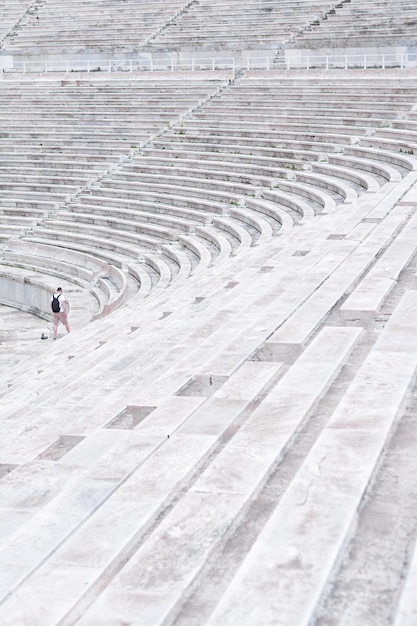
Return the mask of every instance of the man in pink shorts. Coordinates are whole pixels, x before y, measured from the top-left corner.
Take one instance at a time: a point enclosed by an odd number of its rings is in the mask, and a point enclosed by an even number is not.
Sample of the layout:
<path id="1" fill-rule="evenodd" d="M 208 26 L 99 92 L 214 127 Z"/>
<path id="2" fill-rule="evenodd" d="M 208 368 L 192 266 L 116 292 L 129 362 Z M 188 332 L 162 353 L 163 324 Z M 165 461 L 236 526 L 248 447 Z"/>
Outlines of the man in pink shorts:
<path id="1" fill-rule="evenodd" d="M 53 313 L 54 320 L 54 324 L 53 329 L 54 340 L 57 339 L 57 334 L 58 324 L 61 322 L 65 327 L 68 333 L 70 333 L 70 329 L 67 317 L 69 310 L 68 302 L 66 301 L 65 297 L 62 292 L 62 288 L 60 286 L 53 295 L 51 299 L 51 309 Z"/>

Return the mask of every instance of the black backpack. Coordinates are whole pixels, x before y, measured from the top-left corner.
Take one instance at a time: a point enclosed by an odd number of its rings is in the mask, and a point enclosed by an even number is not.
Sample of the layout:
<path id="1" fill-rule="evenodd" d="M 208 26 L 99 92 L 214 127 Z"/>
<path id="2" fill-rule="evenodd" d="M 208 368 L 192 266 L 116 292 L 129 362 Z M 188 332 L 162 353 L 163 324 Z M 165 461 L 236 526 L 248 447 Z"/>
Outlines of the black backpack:
<path id="1" fill-rule="evenodd" d="M 53 295 L 51 306 L 53 312 L 57 313 L 60 312 L 60 305 L 59 296 Z"/>

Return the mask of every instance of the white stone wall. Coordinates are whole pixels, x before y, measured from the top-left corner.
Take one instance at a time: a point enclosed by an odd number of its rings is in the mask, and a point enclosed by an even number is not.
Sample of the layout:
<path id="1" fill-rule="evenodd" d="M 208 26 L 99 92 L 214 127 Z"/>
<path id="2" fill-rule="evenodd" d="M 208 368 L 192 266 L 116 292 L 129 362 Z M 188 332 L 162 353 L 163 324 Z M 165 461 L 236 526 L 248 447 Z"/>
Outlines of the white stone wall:
<path id="1" fill-rule="evenodd" d="M 51 319 L 50 308 L 50 301 L 53 288 L 34 281 L 28 278 L 11 277 L 1 273 L 0 278 L 0 303 L 11 306 L 38 316 L 44 319 Z"/>

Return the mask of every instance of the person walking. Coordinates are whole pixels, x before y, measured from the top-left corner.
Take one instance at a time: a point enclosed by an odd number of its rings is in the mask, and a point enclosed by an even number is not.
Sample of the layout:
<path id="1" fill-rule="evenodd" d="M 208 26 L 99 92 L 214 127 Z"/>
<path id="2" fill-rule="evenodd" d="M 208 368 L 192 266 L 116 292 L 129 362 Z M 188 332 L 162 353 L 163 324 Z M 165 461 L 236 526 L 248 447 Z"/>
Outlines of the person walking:
<path id="1" fill-rule="evenodd" d="M 70 329 L 68 321 L 67 316 L 69 312 L 69 305 L 62 291 L 62 287 L 58 287 L 56 291 L 53 295 L 51 299 L 51 309 L 53 313 L 54 322 L 53 331 L 53 339 L 56 340 L 57 338 L 57 331 L 59 323 L 62 323 L 65 327 L 68 333 L 70 333 Z"/>

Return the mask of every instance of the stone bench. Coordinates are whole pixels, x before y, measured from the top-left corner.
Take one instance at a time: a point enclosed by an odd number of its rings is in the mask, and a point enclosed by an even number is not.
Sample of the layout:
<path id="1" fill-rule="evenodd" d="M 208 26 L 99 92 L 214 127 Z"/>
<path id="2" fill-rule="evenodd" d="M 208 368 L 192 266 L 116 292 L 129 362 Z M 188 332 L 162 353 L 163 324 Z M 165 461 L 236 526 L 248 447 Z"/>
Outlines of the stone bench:
<path id="1" fill-rule="evenodd" d="M 86 184 L 88 178 L 85 173 L 81 175 L 77 172 L 75 176 L 71 176 L 68 172 L 59 177 L 53 170 L 48 174 L 45 172 L 40 172 L 28 174 L 28 168 L 25 168 L 25 180 L 27 185 L 30 185 L 34 189 L 45 186 L 52 190 L 57 186 L 62 187 L 69 191 L 77 189 Z M 0 184 L 5 186 L 12 186 L 21 180 L 21 168 L 9 166 L 0 166 Z"/>
<path id="2" fill-rule="evenodd" d="M 91 148 L 84 149 L 78 146 L 76 151 L 68 151 L 62 152 L 62 146 L 54 146 L 61 151 L 58 157 L 64 157 L 65 163 L 65 168 L 71 168 L 67 161 L 73 160 L 73 168 L 77 169 L 83 167 L 83 163 L 90 161 L 90 166 L 92 170 L 106 168 L 115 161 L 111 149 L 104 153 L 98 146 L 96 150 Z M 21 147 L 14 144 L 14 148 L 7 149 L 7 163 L 17 162 L 21 163 L 28 159 L 28 166 L 32 160 L 36 166 L 46 163 L 48 167 L 52 162 L 57 169 L 62 161 L 61 158 L 55 159 L 54 150 L 42 152 L 32 150 L 22 142 Z"/>
<path id="3" fill-rule="evenodd" d="M 72 281 L 77 284 L 85 286 L 86 284 L 96 282 L 99 278 L 100 274 L 105 272 L 103 262 L 103 269 L 95 273 L 75 262 L 77 253 L 78 252 L 74 251 L 74 262 L 59 259 L 59 252 L 61 249 L 52 245 L 48 256 L 47 250 L 40 255 L 34 252 L 30 253 L 30 249 L 42 248 L 39 246 L 23 245 L 21 250 L 15 250 L 14 242 L 25 243 L 22 239 L 10 239 L 6 248 L 2 253 L 2 263 L 17 268 L 24 268 L 34 272 L 41 272 L 58 278 L 65 278 Z M 70 258 L 72 251 L 68 250 L 67 257 Z M 43 248 L 47 249 L 46 244 Z"/>
<path id="4" fill-rule="evenodd" d="M 53 173 L 56 177 L 62 172 L 64 177 L 68 174 L 71 176 L 74 172 L 81 173 L 84 178 L 84 182 L 88 181 L 91 177 L 102 171 L 103 167 L 103 162 L 99 160 L 95 161 L 91 161 L 81 159 L 75 160 L 55 158 L 55 155 L 48 155 L 44 154 L 41 159 L 23 153 L 19 159 L 16 155 L 8 155 L 7 163 L 0 163 L 0 169 L 13 174 L 26 173 L 34 176 L 41 175 L 46 170 Z"/>
<path id="5" fill-rule="evenodd" d="M 373 89 L 371 86 L 361 91 L 354 87 L 342 89 L 335 81 L 333 90 L 303 88 L 303 91 L 292 91 L 283 85 L 279 92 L 271 88 L 268 94 L 271 100 L 264 100 L 254 87 L 247 90 L 241 88 L 228 96 L 228 101 L 232 101 L 239 108 L 245 107 L 249 110 L 252 108 L 274 112 L 278 108 L 284 110 L 292 109 L 296 112 L 306 109 L 317 114 L 340 115 L 340 110 L 350 114 L 355 111 L 381 111 L 388 114 L 388 118 L 392 119 L 394 111 L 402 112 L 410 110 L 415 89 L 411 88 L 411 92 L 404 94 L 404 92 L 386 89 L 386 91 Z M 212 102 L 221 104 L 221 96 L 213 97 Z M 350 98 L 354 90 L 355 99 Z M 393 95 L 395 99 L 390 106 Z"/>
<path id="6" fill-rule="evenodd" d="M 414 158 L 403 153 L 403 149 L 402 146 L 395 142 L 389 143 L 388 141 L 384 149 L 379 147 L 378 149 L 362 145 L 363 142 L 361 137 L 360 146 L 356 147 L 348 147 L 344 149 L 344 154 L 356 156 L 368 159 L 373 159 L 381 163 L 390 165 L 388 172 L 391 176 L 391 180 L 398 180 L 398 170 L 401 174 L 405 174 L 415 169 L 416 165 Z M 392 151 L 385 149 L 389 147 L 392 148 Z M 365 143 L 367 142 L 367 138 L 365 138 Z M 398 152 L 394 152 L 394 150 L 398 150 Z M 375 143 L 377 140 L 375 137 Z"/>
<path id="7" fill-rule="evenodd" d="M 302 133 L 298 133 L 291 134 L 287 132 L 285 137 L 275 131 L 269 132 L 260 129 L 258 133 L 252 130 L 247 131 L 243 124 L 241 129 L 235 129 L 232 133 L 228 132 L 227 136 L 223 135 L 224 130 L 212 128 L 210 134 L 206 134 L 208 129 L 201 128 L 199 131 L 192 127 L 192 135 L 189 130 L 184 131 L 187 143 L 206 144 L 210 144 L 230 146 L 234 145 L 233 141 L 236 137 L 237 147 L 241 146 L 255 148 L 263 147 L 273 149 L 281 149 L 285 151 L 300 152 L 313 152 L 327 150 L 331 152 L 338 152 L 340 148 L 339 144 L 351 143 L 352 139 L 351 135 L 345 135 L 334 133 L 327 137 L 323 135 L 319 137 Z M 164 139 L 169 138 L 169 134 L 164 132 Z M 173 138 L 178 140 L 177 135 L 172 135 Z M 178 141 L 182 144 L 183 140 Z"/>
<path id="8" fill-rule="evenodd" d="M 262 191 L 262 197 L 269 201 L 273 202 L 280 206 L 287 208 L 297 213 L 301 216 L 301 219 L 311 219 L 315 215 L 314 208 L 308 202 L 296 197 L 290 193 L 286 193 L 282 190 L 274 190 Z"/>
<path id="9" fill-rule="evenodd" d="M 33 182 L 10 181 L 1 180 L 2 196 L 4 193 L 4 197 L 14 197 L 13 193 L 19 197 L 25 197 L 27 194 L 30 198 L 33 193 L 45 195 L 52 199 L 61 199 L 67 195 L 79 189 L 79 186 L 62 183 L 51 184 L 39 181 Z"/>
<path id="10" fill-rule="evenodd" d="M 292 215 L 286 210 L 281 209 L 275 202 L 271 202 L 264 198 L 251 200 L 247 198 L 246 202 L 246 206 L 251 209 L 255 209 L 260 212 L 264 213 L 271 216 L 280 224 L 279 233 L 281 234 L 292 228 L 295 222 Z M 265 193 L 265 198 L 268 196 Z"/>
<path id="11" fill-rule="evenodd" d="M 149 257 L 144 251 L 149 248 L 158 252 L 159 249 L 163 250 L 163 239 L 156 239 L 149 236 L 145 237 L 139 233 L 134 237 L 132 232 L 130 236 L 127 232 L 121 232 L 122 240 L 100 238 L 92 235 L 102 230 L 104 234 L 110 231 L 106 228 L 94 227 L 88 235 L 88 224 L 84 234 L 68 231 L 68 223 L 62 222 L 62 231 L 55 228 L 39 229 L 34 229 L 34 235 L 29 237 L 31 241 L 42 241 L 39 236 L 52 236 L 66 247 L 83 251 L 94 251 L 96 256 L 113 264 L 117 267 L 122 267 L 127 264 L 132 271 L 132 275 L 136 276 L 138 270 L 133 268 L 132 263 L 133 259 L 137 259 L 139 253 L 143 262 L 149 263 Z M 190 238 L 172 234 L 169 240 L 176 241 L 190 251 L 195 258 L 204 265 L 211 261 L 211 255 L 204 245 L 197 241 L 193 242 Z M 164 260 L 153 260 L 151 266 L 160 268 L 164 276 L 171 275 L 171 270 L 167 270 Z M 184 258 L 182 254 L 177 255 L 170 245 L 169 259 L 175 258 L 175 262 L 181 270 L 181 262 Z M 142 277 L 141 282 L 148 284 L 147 278 Z M 77 224 L 77 230 L 81 229 L 83 225 Z M 57 222 L 51 222 L 54 226 L 60 224 Z M 219 251 L 223 245 L 218 242 Z M 188 268 L 189 261 L 185 264 Z M 160 231 L 166 234 L 166 230 Z M 114 228 L 110 232 L 114 233 Z"/>
<path id="12" fill-rule="evenodd" d="M 338 118 L 334 124 L 332 119 L 329 119 L 329 124 L 322 124 L 316 117 L 307 119 L 303 116 L 301 120 L 288 118 L 282 119 L 275 117 L 273 125 L 268 126 L 267 119 L 252 119 L 238 120 L 224 116 L 214 118 L 197 114 L 192 118 L 187 120 L 186 128 L 192 131 L 200 129 L 207 132 L 211 130 L 227 132 L 231 131 L 231 136 L 236 135 L 240 136 L 250 132 L 254 134 L 265 133 L 285 138 L 298 137 L 317 136 L 322 138 L 326 137 L 341 136 L 343 140 L 350 141 L 356 138 L 358 134 L 365 134 L 369 126 L 367 120 L 362 120 L 357 116 L 344 126 Z M 306 120 L 303 125 L 302 119 Z M 340 140 L 334 142 L 340 143 Z"/>
<path id="13" fill-rule="evenodd" d="M 27 227 L 22 225 L 4 224 L 0 223 L 0 241 L 6 242 L 12 237 L 18 237 L 24 234 L 28 231 Z"/>
<path id="14" fill-rule="evenodd" d="M 368 137 L 360 138 L 361 147 L 349 147 L 353 140 L 351 136 L 346 136 L 333 134 L 327 138 L 314 136 L 313 140 L 298 138 L 282 140 L 282 137 L 275 140 L 281 149 L 292 150 L 296 153 L 311 150 L 313 155 L 317 150 L 326 151 L 330 154 L 334 152 L 341 152 L 347 155 L 362 155 L 367 158 L 372 158 L 378 161 L 386 162 L 397 167 L 401 171 L 410 171 L 414 166 L 414 161 L 402 153 L 402 146 L 394 141 L 387 142 L 386 146 L 392 148 L 392 152 L 380 149 L 368 150 L 366 146 L 368 141 Z M 251 144 L 257 141 L 255 137 L 247 141 L 239 137 L 239 145 Z M 269 142 L 262 141 L 263 145 L 273 147 L 274 141 L 269 138 Z M 214 144 L 217 140 L 217 136 L 213 136 L 211 140 Z M 341 147 L 339 144 L 347 142 L 347 146 Z M 377 143 L 376 139 L 372 140 Z M 188 135 L 186 139 L 190 139 Z M 397 150 L 400 152 L 393 152 Z"/>
<path id="15" fill-rule="evenodd" d="M 232 169 L 232 171 L 266 175 L 268 174 L 273 177 L 279 176 L 281 172 L 289 173 L 303 171 L 307 168 L 318 168 L 320 165 L 320 161 L 312 161 L 311 163 L 306 159 L 278 159 L 271 156 L 259 156 L 255 157 L 249 154 L 237 154 L 226 152 L 211 152 L 197 151 L 192 153 L 192 158 L 188 157 L 186 161 L 194 167 L 218 167 L 220 170 L 225 168 Z M 151 157 L 158 158 L 159 154 L 164 158 L 171 158 L 176 161 L 182 158 L 183 162 L 186 160 L 183 153 L 174 151 L 167 157 L 167 151 L 161 150 L 160 154 L 156 150 L 151 150 Z M 361 181 L 360 186 L 364 187 L 364 179 L 368 180 L 365 185 L 372 185 L 373 178 L 361 173 L 357 174 L 353 169 L 351 176 L 352 181 Z M 344 170 L 335 167 L 333 170 L 335 178 Z M 329 174 L 332 170 L 331 166 L 326 162 Z M 348 178 L 344 173 L 342 179 Z"/>
<path id="16" fill-rule="evenodd" d="M 297 181 L 323 189 L 331 194 L 335 197 L 337 202 L 351 203 L 358 199 L 358 193 L 353 186 L 340 179 L 335 179 L 330 175 L 326 175 L 323 171 L 317 172 L 319 173 L 305 171 L 307 172 L 297 172 L 296 177 Z"/>
<path id="17" fill-rule="evenodd" d="M 228 195 L 223 193 L 223 201 L 211 199 L 220 197 L 220 193 L 215 194 L 204 188 L 195 187 L 194 189 L 190 188 L 192 195 L 187 195 L 185 188 L 177 187 L 178 194 L 161 193 L 158 188 L 150 185 L 149 191 L 142 193 L 147 205 L 157 212 L 162 208 L 165 212 L 168 207 L 172 207 L 172 212 L 176 213 L 177 205 L 182 213 L 184 206 L 190 211 L 189 215 L 193 216 L 201 212 L 200 222 L 213 222 L 213 215 L 230 215 L 242 223 L 248 223 L 262 234 L 270 230 L 264 219 L 260 216 L 245 210 L 245 207 L 233 206 L 241 203 L 242 196 L 235 196 L 235 200 Z M 117 191 L 115 189 L 112 196 L 91 195 L 86 196 L 91 209 L 96 205 L 102 206 L 106 204 L 111 207 L 121 208 L 138 206 L 139 212 L 143 204 L 142 199 L 138 193 L 129 192 L 125 194 L 123 188 Z M 104 195 L 110 192 L 105 186 L 103 190 Z M 125 200 L 124 195 L 128 196 Z"/>
<path id="18" fill-rule="evenodd" d="M 352 142 L 352 135 L 349 131 L 343 132 L 343 129 L 336 133 L 325 133 L 293 132 L 287 131 L 283 128 L 278 131 L 274 129 L 262 127 L 260 123 L 257 128 L 244 124 L 239 127 L 229 127 L 226 134 L 231 138 L 237 137 L 242 142 L 248 141 L 253 142 L 259 140 L 263 142 L 268 142 L 272 144 L 278 143 L 281 147 L 286 147 L 289 141 L 291 146 L 293 142 L 299 143 L 308 142 L 309 144 L 322 143 L 332 147 L 337 151 L 337 144 L 348 144 Z M 186 137 L 193 136 L 211 136 L 226 133 L 226 124 L 217 125 L 211 120 L 203 120 L 199 123 L 192 119 L 187 119 L 187 126 L 182 125 L 179 130 L 170 131 L 178 134 L 185 133 Z"/>
<path id="19" fill-rule="evenodd" d="M 166 203 L 145 202 L 142 198 L 140 202 L 129 200 L 123 203 L 124 206 L 117 207 L 112 204 L 107 206 L 98 204 L 88 205 L 89 197 L 80 195 L 77 201 L 73 201 L 67 205 L 76 215 L 89 214 L 97 216 L 113 215 L 115 218 L 128 219 L 138 218 L 145 221 L 153 221 L 173 227 L 184 230 L 193 227 L 196 223 L 201 224 L 210 223 L 212 218 L 207 212 L 203 212 L 186 208 L 182 208 Z"/>
<path id="20" fill-rule="evenodd" d="M 71 222 L 76 222 L 101 225 L 111 229 L 115 226 L 129 230 L 141 232 L 147 232 L 147 226 L 151 230 L 154 224 L 156 229 L 161 229 L 160 232 L 171 232 L 175 230 L 186 232 L 190 232 L 194 226 L 194 223 L 168 213 L 164 214 L 155 214 L 149 212 L 126 208 L 126 209 L 109 206 L 84 205 L 79 202 L 73 202 L 69 205 L 72 211 L 59 211 L 59 219 Z"/>
<path id="21" fill-rule="evenodd" d="M 44 196 L 40 195 L 39 198 L 25 198 L 13 197 L 11 193 L 9 199 L 0 197 L 0 210 L 5 210 L 14 209 L 24 215 L 29 215 L 33 210 L 37 212 L 42 211 L 48 213 L 57 209 L 58 207 L 58 203 L 54 201 L 44 199 Z"/>
<path id="22" fill-rule="evenodd" d="M 203 175 L 202 184 L 205 179 L 220 179 L 224 177 L 228 180 L 235 180 L 252 184 L 259 188 L 274 185 L 294 185 L 294 190 L 301 195 L 306 195 L 305 188 L 299 193 L 297 182 L 307 185 L 311 185 L 313 195 L 321 192 L 322 188 L 340 197 L 340 201 L 352 202 L 357 196 L 356 191 L 341 180 L 335 180 L 328 176 L 320 175 L 305 171 L 293 173 L 284 168 L 272 168 L 262 165 L 243 163 L 234 166 L 233 170 L 227 169 L 225 164 L 205 159 L 204 163 L 200 160 L 187 159 L 183 158 L 175 158 L 175 170 L 179 176 L 183 173 L 189 177 L 194 176 L 199 178 Z M 141 171 L 150 171 L 164 175 L 169 175 L 173 166 L 172 160 L 165 158 L 146 157 L 145 161 L 141 165 Z M 321 201 L 323 205 L 328 202 L 326 193 L 326 200 Z"/>
<path id="23" fill-rule="evenodd" d="M 210 266 L 212 262 L 212 256 L 208 248 L 195 238 L 188 235 L 179 235 L 178 240 L 180 244 L 184 246 L 184 248 L 191 251 L 195 255 L 198 260 L 198 270 L 201 271 Z"/>
<path id="24" fill-rule="evenodd" d="M 178 271 L 175 276 L 175 280 L 184 279 L 189 277 L 193 270 L 198 264 L 197 262 L 193 263 L 192 258 L 189 254 L 181 249 L 179 245 L 175 246 L 171 245 L 162 245 L 161 249 L 164 255 L 171 259 L 178 267 Z M 146 255 L 145 258 L 146 261 Z"/>
<path id="25" fill-rule="evenodd" d="M 167 154 L 173 153 L 174 151 L 179 153 L 184 152 L 191 153 L 196 152 L 209 154 L 213 153 L 228 154 L 232 158 L 236 158 L 236 155 L 259 157 L 267 157 L 276 159 L 277 162 L 288 161 L 294 162 L 312 160 L 317 159 L 321 153 L 298 150 L 296 151 L 267 145 L 262 145 L 253 143 L 248 145 L 237 142 L 236 144 L 228 142 L 223 144 L 218 136 L 215 142 L 211 143 L 205 143 L 202 141 L 186 143 L 185 141 L 170 142 L 165 140 L 165 135 L 153 143 L 154 148 L 150 150 L 150 154 L 153 154 L 155 150 L 162 150 Z"/>
<path id="26" fill-rule="evenodd" d="M 398 171 L 382 162 L 355 159 L 330 155 L 326 155 L 325 162 L 329 172 L 333 171 L 335 176 L 342 174 L 342 178 L 349 180 L 366 189 L 376 190 L 378 186 L 378 181 L 367 172 L 372 173 L 376 176 L 385 180 L 400 179 L 400 175 Z M 221 159 L 230 163 L 250 161 L 254 164 L 267 165 L 273 162 L 275 167 L 279 166 L 297 171 L 306 167 L 306 163 L 310 161 L 309 166 L 316 172 L 324 171 L 321 165 L 322 154 L 310 154 L 310 159 L 301 155 L 297 158 L 292 158 L 272 157 L 273 150 L 271 150 L 271 156 L 247 154 L 243 153 L 239 154 L 232 152 L 222 152 L 210 151 L 206 153 L 200 150 L 192 153 L 195 159 L 204 155 L 212 161 Z M 155 156 L 159 153 L 154 149 L 150 151 L 151 156 Z M 169 156 L 175 158 L 175 150 Z M 163 150 L 164 155 L 168 154 L 168 150 Z M 330 169 L 333 163 L 336 167 L 332 170 Z M 345 166 L 339 168 L 339 164 Z"/>
<path id="27" fill-rule="evenodd" d="M 350 167 L 350 163 L 346 164 L 346 161 L 338 161 L 339 165 L 335 162 L 312 162 L 311 167 L 312 171 L 319 174 L 324 174 L 331 177 L 339 177 L 354 185 L 361 191 L 365 190 L 371 192 L 376 192 L 380 185 L 376 178 L 368 174 L 367 172 L 354 167 Z"/>
<path id="28" fill-rule="evenodd" d="M 295 110 L 291 107 L 280 109 L 278 106 L 274 109 L 263 108 L 259 104 L 259 108 L 248 111 L 247 107 L 242 106 L 240 111 L 238 107 L 232 116 L 236 123 L 248 123 L 279 124 L 294 123 L 298 121 L 305 124 L 317 124 L 321 117 L 330 126 L 334 126 L 341 129 L 348 125 L 373 126 L 385 124 L 387 119 L 391 119 L 391 115 L 389 110 L 378 110 L 361 108 L 357 111 L 348 111 L 345 116 L 339 109 L 335 109 L 330 116 L 331 111 L 327 110 L 316 111 L 311 109 L 307 110 Z M 220 120 L 230 119 L 229 103 L 225 100 L 222 106 L 211 107 L 196 115 L 196 120 L 200 121 L 209 115 L 211 120 Z"/>
<path id="29" fill-rule="evenodd" d="M 194 223 L 168 217 L 154 219 L 152 214 L 148 214 L 148 220 L 144 223 L 141 212 L 131 211 L 131 220 L 119 215 L 123 212 L 119 210 L 116 217 L 110 206 L 105 212 L 103 207 L 99 210 L 100 215 L 96 216 L 94 212 L 86 213 L 78 211 L 81 206 L 77 205 L 77 211 L 71 213 L 59 212 L 60 221 L 54 220 L 49 223 L 56 227 L 63 219 L 68 220 L 69 224 L 89 224 L 96 225 L 100 228 L 111 228 L 114 233 L 114 228 L 153 235 L 171 240 L 176 237 L 179 232 L 194 232 L 201 235 L 208 228 L 200 229 Z M 264 236 L 269 236 L 271 228 L 258 217 L 252 217 L 244 211 L 230 210 L 230 215 L 236 217 L 241 221 L 249 223 Z M 212 234 L 212 241 L 219 249 L 223 249 L 226 243 L 222 241 L 222 233 Z M 229 223 L 226 229 L 237 242 L 241 240 L 241 230 L 238 226 L 239 234 L 233 230 L 233 224 Z M 211 223 L 223 229 L 221 220 L 209 220 L 206 216 L 198 222 L 205 224 Z M 94 211 L 95 206 L 91 206 L 89 211 Z"/>
<path id="30" fill-rule="evenodd" d="M 382 179 L 386 181 L 400 181 L 402 178 L 401 173 L 395 168 L 387 164 L 383 159 L 370 160 L 364 150 L 361 155 L 358 150 L 353 156 L 350 156 L 351 152 L 347 150 L 344 154 L 339 156 L 329 155 L 328 158 L 329 163 L 351 168 L 354 169 L 361 169 L 373 175 L 378 179 Z"/>
<path id="31" fill-rule="evenodd" d="M 120 174 L 112 177 L 110 181 L 102 180 L 101 188 L 114 187 L 118 185 L 125 189 L 135 189 L 138 182 L 140 190 L 143 184 L 149 185 L 156 190 L 160 188 L 175 191 L 183 187 L 187 190 L 193 191 L 200 189 L 210 191 L 221 192 L 223 198 L 229 199 L 231 193 L 233 196 L 252 195 L 253 191 L 253 185 L 258 186 L 262 184 L 259 178 L 253 181 L 241 182 L 237 180 L 230 180 L 225 177 L 229 175 L 223 172 L 223 177 L 214 173 L 210 176 L 207 173 L 206 177 L 198 176 L 198 172 L 179 172 L 177 167 L 168 167 L 155 166 L 155 168 L 146 160 L 136 172 L 131 168 L 127 173 L 125 170 Z M 163 187 L 160 186 L 161 176 L 163 170 Z M 264 184 L 269 185 L 269 181 L 265 177 Z"/>
<path id="32" fill-rule="evenodd" d="M 327 143 L 319 142 L 304 141 L 301 139 L 277 141 L 280 147 L 295 155 L 300 152 L 303 153 L 311 148 L 311 159 L 317 159 L 317 155 L 327 154 L 330 160 L 335 155 L 341 154 L 344 155 L 360 156 L 367 160 L 371 159 L 383 165 L 389 164 L 389 174 L 391 179 L 398 176 L 398 172 L 402 174 L 406 173 L 414 168 L 414 159 L 403 153 L 405 149 L 412 152 L 410 143 L 392 140 L 386 142 L 383 150 L 379 145 L 378 139 L 375 137 L 370 138 L 366 137 L 340 137 L 332 136 Z M 354 141 L 360 142 L 360 146 L 352 146 Z M 275 144 L 271 141 L 270 146 Z M 341 142 L 336 142 L 337 138 Z M 383 139 L 380 144 L 384 144 Z M 374 144 L 378 148 L 372 147 Z M 344 145 L 345 140 L 347 145 Z"/>
<path id="33" fill-rule="evenodd" d="M 102 144 L 99 139 L 95 142 L 85 145 L 80 142 L 75 142 L 71 145 L 67 145 L 57 140 L 48 141 L 47 138 L 43 140 L 42 152 L 39 152 L 35 144 L 31 145 L 26 139 L 22 138 L 20 142 L 14 139 L 7 145 L 2 145 L 12 158 L 18 155 L 26 155 L 28 158 L 37 157 L 39 161 L 50 159 L 53 152 L 57 151 L 66 159 L 89 159 L 97 161 L 114 163 L 129 152 L 130 148 L 126 143 L 121 141 L 117 146 L 106 146 L 104 141 Z"/>
<path id="34" fill-rule="evenodd" d="M 115 197 L 120 198 L 135 199 L 144 196 L 152 200 L 154 193 L 159 197 L 164 196 L 168 199 L 172 197 L 176 198 L 182 194 L 194 197 L 201 197 L 205 200 L 228 203 L 238 202 L 240 195 L 238 195 L 240 190 L 234 192 L 221 189 L 212 189 L 208 186 L 201 186 L 193 185 L 191 188 L 184 184 L 174 184 L 158 181 L 160 182 L 152 181 L 148 182 L 140 180 L 133 181 L 118 181 L 117 185 L 113 182 L 104 180 L 100 187 L 90 187 L 91 195 L 102 194 L 107 198 L 111 198 Z"/>
<path id="35" fill-rule="evenodd" d="M 54 245 L 61 247 L 69 251 L 76 251 L 93 255 L 102 261 L 107 262 L 120 269 L 126 268 L 130 271 L 130 267 L 136 268 L 131 274 L 135 276 L 137 269 L 135 263 L 139 262 L 144 262 L 144 250 L 141 251 L 142 256 L 138 258 L 138 249 L 136 246 L 114 241 L 102 240 L 96 237 L 87 237 L 83 235 L 73 233 L 69 235 L 63 231 L 53 231 L 52 228 L 49 232 L 54 239 Z M 38 244 L 45 245 L 45 231 L 40 231 L 38 236 L 35 234 L 25 237 L 24 241 L 33 244 Z"/>
<path id="36" fill-rule="evenodd" d="M 232 238 L 229 243 L 234 255 L 246 248 L 249 248 L 253 246 L 256 241 L 258 243 L 260 238 L 268 237 L 272 236 L 272 228 L 265 222 L 261 223 L 258 219 L 252 221 L 249 215 L 245 217 L 245 221 L 251 225 L 259 234 L 255 237 L 247 228 L 243 227 L 233 219 L 227 217 L 213 218 L 212 222 L 215 227 L 228 233 Z M 238 217 L 239 221 L 242 217 L 242 212 L 240 212 Z"/>
<path id="37" fill-rule="evenodd" d="M 97 249 L 101 244 L 103 247 L 112 249 L 113 245 L 116 247 L 124 242 L 140 249 L 147 248 L 147 249 L 158 250 L 161 243 L 165 241 L 175 241 L 176 234 L 156 226 L 145 225 L 138 231 L 129 230 L 114 226 L 102 226 L 91 223 L 79 221 L 68 221 L 56 219 L 50 219 L 44 223 L 43 227 L 35 227 L 33 230 L 34 235 L 38 237 L 41 233 L 47 237 L 56 237 L 62 240 L 67 235 L 69 240 L 72 237 L 84 237 Z M 108 245 L 101 243 L 106 240 Z M 96 240 L 96 246 L 92 243 Z"/>
<path id="38" fill-rule="evenodd" d="M 0 202 L 0 207 L 3 208 L 13 207 L 42 208 L 46 208 L 53 209 L 63 202 L 67 196 L 65 193 L 44 193 L 35 191 L 31 192 L 18 191 L 15 193 L 12 191 L 2 191 Z"/>
<path id="39" fill-rule="evenodd" d="M 391 132 L 382 131 L 380 130 L 372 137 L 361 138 L 361 144 L 372 149 L 381 150 L 388 150 L 386 151 L 397 150 L 405 155 L 413 155 L 415 149 L 414 147 L 416 142 L 407 131 L 401 132 L 394 129 L 387 129 Z M 412 162 L 412 157 L 406 157 L 408 162 Z"/>
<path id="40" fill-rule="evenodd" d="M 122 218 L 111 213 L 111 208 L 106 215 L 97 215 L 94 213 L 60 211 L 57 218 L 48 218 L 43 222 L 48 226 L 52 226 L 55 228 L 64 228 L 68 227 L 69 230 L 77 229 L 85 226 L 87 230 L 90 230 L 89 225 L 95 231 L 99 232 L 112 231 L 117 239 L 119 233 L 132 233 L 148 235 L 164 239 L 172 240 L 177 230 L 189 232 L 189 225 L 181 222 L 172 220 L 169 224 L 169 220 L 157 222 L 141 220 L 138 214 L 138 220 Z"/>
<path id="41" fill-rule="evenodd" d="M 17 211 L 15 216 L 12 211 L 10 214 L 5 215 L 0 212 L 0 226 L 7 228 L 5 229 L 16 227 L 21 229 L 23 228 L 27 228 L 36 223 L 38 219 L 38 215 L 31 217 L 27 215 L 22 215 Z"/>
<path id="42" fill-rule="evenodd" d="M 306 199 L 312 208 L 318 207 L 318 210 L 328 212 L 335 210 L 337 204 L 335 198 L 331 195 L 330 191 L 334 192 L 334 188 L 328 191 L 315 187 L 314 189 L 311 184 L 306 184 L 297 179 L 301 178 L 298 175 L 294 181 L 285 181 L 279 180 L 277 185 L 278 189 L 293 195 L 299 195 Z M 275 188 L 272 183 L 272 188 Z"/>

